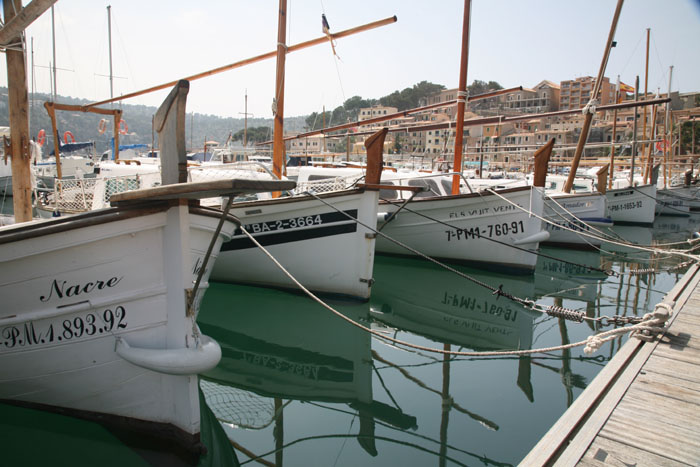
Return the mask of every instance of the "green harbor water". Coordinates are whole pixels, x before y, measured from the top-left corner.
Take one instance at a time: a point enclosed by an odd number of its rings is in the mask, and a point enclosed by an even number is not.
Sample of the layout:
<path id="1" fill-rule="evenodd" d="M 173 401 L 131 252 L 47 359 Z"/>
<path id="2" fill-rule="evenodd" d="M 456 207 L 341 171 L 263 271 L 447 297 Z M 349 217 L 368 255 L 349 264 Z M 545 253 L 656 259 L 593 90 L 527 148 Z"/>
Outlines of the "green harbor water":
<path id="1" fill-rule="evenodd" d="M 208 451 L 198 465 L 232 465 L 231 445 L 241 465 L 336 466 L 516 465 L 575 400 L 626 340 L 618 337 L 590 356 L 580 347 L 525 356 L 448 356 L 423 349 L 405 349 L 371 336 L 300 293 L 212 282 L 200 309 L 199 327 L 222 345 L 223 358 L 217 367 L 201 377 L 201 392 L 208 408 L 203 417 L 203 441 Z M 594 322 L 575 323 L 532 311 L 452 272 L 422 260 L 376 256 L 371 300 L 366 303 L 329 300 L 329 304 L 349 319 L 392 338 L 435 349 L 466 352 L 475 351 L 546 348 L 581 341 L 599 329 Z M 585 312 L 587 316 L 641 316 L 654 307 L 686 271 L 676 267 L 684 259 L 657 252 L 638 251 L 608 245 L 602 253 L 542 247 L 534 276 L 513 276 L 457 267 L 461 273 L 515 296 Z M 153 443 L 88 421 L 0 404 L 0 438 L 3 448 L 3 465 L 184 465 L 195 463 Z M 653 228 L 615 227 L 621 237 L 643 244 L 665 245 L 686 240 L 700 227 L 700 215 L 689 218 L 658 217 Z M 632 274 L 638 269 L 654 270 L 643 274 Z"/>

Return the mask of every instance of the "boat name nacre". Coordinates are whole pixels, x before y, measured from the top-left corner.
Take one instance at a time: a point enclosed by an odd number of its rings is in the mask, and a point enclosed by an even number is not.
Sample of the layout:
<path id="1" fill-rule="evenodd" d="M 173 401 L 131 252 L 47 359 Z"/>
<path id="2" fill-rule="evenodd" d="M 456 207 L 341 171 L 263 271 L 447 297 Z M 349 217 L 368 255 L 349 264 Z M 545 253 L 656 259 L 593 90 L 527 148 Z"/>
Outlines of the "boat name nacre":
<path id="1" fill-rule="evenodd" d="M 92 292 L 97 289 L 98 290 L 115 287 L 122 280 L 124 276 L 119 277 L 112 277 L 106 280 L 99 280 L 87 282 L 83 284 L 78 283 L 70 285 L 66 287 L 67 281 L 59 281 L 55 279 L 52 282 L 48 295 L 42 295 L 39 299 L 43 302 L 48 302 L 53 296 L 56 293 L 57 298 L 61 299 L 67 297 L 74 297 L 83 294 L 87 294 Z"/>

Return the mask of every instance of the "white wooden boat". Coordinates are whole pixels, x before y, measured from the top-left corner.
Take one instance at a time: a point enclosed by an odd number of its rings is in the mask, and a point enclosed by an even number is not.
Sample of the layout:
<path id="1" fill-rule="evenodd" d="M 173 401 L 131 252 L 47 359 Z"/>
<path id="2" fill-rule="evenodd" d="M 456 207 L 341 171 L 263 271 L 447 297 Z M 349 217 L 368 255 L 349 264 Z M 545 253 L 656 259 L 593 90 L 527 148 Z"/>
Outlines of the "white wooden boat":
<path id="1" fill-rule="evenodd" d="M 209 266 L 225 238 L 230 237 L 236 225 L 231 218 L 222 218 L 222 213 L 187 204 L 187 200 L 217 195 L 228 196 L 252 191 L 289 188 L 289 182 L 278 182 L 226 181 L 197 184 L 178 184 L 184 152 L 184 132 L 176 133 L 176 119 L 184 123 L 187 82 L 180 82 L 155 115 L 164 154 L 173 156 L 163 168 L 163 187 L 124 193 L 111 199 L 118 206 L 52 220 L 35 221 L 0 228 L 0 295 L 4 300 L 0 319 L 0 400 L 107 421 L 126 422 L 131 429 L 159 430 L 165 437 L 176 438 L 195 450 L 199 440 L 200 418 L 197 374 L 216 365 L 221 355 L 218 343 L 199 332 L 196 321 L 199 303 L 208 284 Z"/>
<path id="2" fill-rule="evenodd" d="M 574 181 L 574 185 L 571 193 L 562 192 L 567 177 L 562 175 L 547 174 L 545 185 L 545 199 L 543 216 L 548 222 L 544 222 L 544 227 L 549 234 L 549 238 L 541 243 L 545 245 L 581 249 L 594 249 L 600 246 L 601 240 L 595 237 L 600 235 L 596 230 L 605 229 L 613 225 L 612 219 L 607 214 L 607 201 L 605 195 L 596 191 L 591 178 L 577 177 Z M 469 179 L 465 181 L 471 189 L 480 190 L 485 188 L 502 189 L 528 185 L 532 184 L 532 174 L 526 177 L 493 179 Z"/>
<path id="3" fill-rule="evenodd" d="M 377 133 L 366 142 L 370 164 L 368 175 L 362 187 L 325 193 L 314 196 L 301 194 L 296 196 L 236 203 L 232 207 L 232 214 L 239 218 L 245 229 L 273 255 L 283 266 L 307 288 L 313 291 L 363 300 L 367 300 L 370 296 L 375 245 L 373 230 L 377 224 L 378 190 L 372 186 L 378 182 L 382 159 L 382 148 L 386 130 Z M 296 285 L 241 231 L 237 230 L 232 239 L 224 244 L 212 272 L 212 280 L 296 289 Z"/>
<path id="4" fill-rule="evenodd" d="M 595 230 L 607 229 L 613 225 L 612 219 L 607 216 L 607 195 L 598 192 L 569 194 L 560 192 L 549 192 L 545 198 L 544 211 L 544 217 L 555 224 L 545 223 L 545 228 L 551 236 L 542 244 L 579 249 L 592 249 L 601 246 L 600 233 Z"/>
<path id="5" fill-rule="evenodd" d="M 423 198 L 415 198 L 406 205 L 408 209 L 399 210 L 400 202 L 381 201 L 378 226 L 384 234 L 422 253 L 437 259 L 526 273 L 533 273 L 537 259 L 536 251 L 539 243 L 549 237 L 540 219 L 529 212 L 542 216 L 544 205 L 542 188 L 520 187 L 497 191 L 498 195 L 490 192 Z M 400 255 L 414 255 L 416 254 L 379 235 L 376 246 L 377 252 Z"/>
<path id="6" fill-rule="evenodd" d="M 669 187 L 671 188 L 657 189 L 655 212 L 656 215 L 683 217 L 688 217 L 690 214 L 690 202 L 695 199 L 688 196 L 689 190 L 685 187 Z"/>
<path id="7" fill-rule="evenodd" d="M 652 226 L 655 215 L 657 189 L 655 185 L 647 185 L 631 186 L 624 188 L 614 188 L 606 192 L 608 207 L 608 215 L 616 225 L 629 225 Z"/>

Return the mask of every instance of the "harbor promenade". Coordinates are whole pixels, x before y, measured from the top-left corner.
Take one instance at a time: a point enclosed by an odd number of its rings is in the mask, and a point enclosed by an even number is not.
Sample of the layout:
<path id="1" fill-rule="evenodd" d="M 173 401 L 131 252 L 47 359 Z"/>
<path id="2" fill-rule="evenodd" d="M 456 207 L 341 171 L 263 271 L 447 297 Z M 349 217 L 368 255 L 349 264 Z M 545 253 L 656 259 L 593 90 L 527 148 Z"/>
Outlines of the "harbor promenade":
<path id="1" fill-rule="evenodd" d="M 524 466 L 552 465 L 557 466 L 581 465 L 586 466 L 700 466 L 700 332 L 700 268 L 695 264 L 666 296 L 663 302 L 674 310 L 664 335 L 650 342 L 630 338 L 615 356 L 540 441 L 520 463 Z"/>

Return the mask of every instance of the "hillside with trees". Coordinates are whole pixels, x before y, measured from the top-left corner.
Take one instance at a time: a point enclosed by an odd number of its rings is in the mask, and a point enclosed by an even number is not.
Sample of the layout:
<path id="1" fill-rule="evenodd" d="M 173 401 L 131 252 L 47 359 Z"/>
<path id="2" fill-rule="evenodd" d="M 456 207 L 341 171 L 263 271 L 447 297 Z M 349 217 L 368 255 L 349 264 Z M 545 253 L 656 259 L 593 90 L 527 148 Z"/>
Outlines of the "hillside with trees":
<path id="1" fill-rule="evenodd" d="M 400 111 L 418 107 L 422 99 L 445 89 L 443 85 L 422 81 L 414 85 L 379 98 L 351 97 L 333 110 L 322 113 L 314 112 L 309 116 L 285 117 L 285 132 L 292 133 L 313 130 L 358 120 L 360 109 L 378 105 L 395 107 Z M 226 118 L 208 114 L 188 113 L 186 123 L 186 142 L 189 149 L 203 148 L 204 141 L 216 141 L 223 143 L 231 136 L 234 141 L 243 142 L 245 121 L 241 118 Z M 65 131 L 70 131 L 77 141 L 95 141 L 98 152 L 106 151 L 111 146 L 111 122 L 107 125 L 108 131 L 102 134 L 97 130 L 102 116 L 90 113 L 57 111 L 58 134 L 62 137 Z M 151 145 L 155 137 L 152 130 L 152 120 L 158 108 L 152 106 L 120 104 L 128 130 L 127 134 L 120 137 L 120 144 L 142 144 Z M 47 94 L 35 93 L 30 99 L 30 133 L 35 136 L 42 128 L 47 132 L 47 144 L 52 147 L 51 123 L 43 104 L 52 97 Z M 247 122 L 247 135 L 249 144 L 272 140 L 273 118 L 250 118 Z M 471 96 L 502 88 L 498 82 L 475 80 L 468 88 Z M 9 126 L 9 113 L 6 88 L 0 87 L 0 126 Z M 89 100 L 60 96 L 57 101 L 64 104 L 82 105 L 89 104 Z"/>
<path id="2" fill-rule="evenodd" d="M 444 85 L 422 81 L 412 86 L 377 99 L 365 99 L 359 96 L 354 96 L 348 99 L 344 103 L 333 110 L 319 113 L 315 112 L 308 116 L 305 121 L 307 129 L 311 131 L 352 121 L 357 121 L 360 109 L 378 105 L 396 107 L 398 112 L 419 107 L 421 100 L 446 89 Z M 473 96 L 502 88 L 500 84 L 494 81 L 485 82 L 480 80 L 475 80 L 472 84 L 468 86 L 469 95 Z"/>
<path id="3" fill-rule="evenodd" d="M 231 134 L 241 133 L 240 141 L 243 141 L 244 118 L 226 118 L 208 114 L 188 113 L 185 128 L 188 149 L 202 148 L 204 141 L 217 141 L 223 144 Z M 58 134 L 62 138 L 65 131 L 70 131 L 77 141 L 95 141 L 98 153 L 107 150 L 111 145 L 111 120 L 107 126 L 108 130 L 102 134 L 98 131 L 98 125 L 103 116 L 90 113 L 56 111 Z M 128 134 L 120 136 L 120 144 L 144 144 L 151 145 L 154 137 L 152 129 L 152 120 L 158 108 L 152 106 L 121 104 L 117 104 L 123 111 L 123 117 L 128 127 Z M 51 129 L 51 121 L 43 104 L 52 98 L 47 94 L 35 93 L 30 99 L 30 133 L 35 137 L 42 128 L 47 132 L 47 145 L 52 146 Z M 261 134 L 267 132 L 267 136 L 258 140 L 267 140 L 272 133 L 273 118 L 248 118 L 249 141 L 258 141 L 249 137 L 252 128 L 260 128 L 257 132 Z M 7 89 L 0 87 L 0 126 L 9 126 L 9 111 L 7 97 Z M 285 117 L 285 131 L 303 131 L 305 123 L 305 117 Z M 59 96 L 57 101 L 64 104 L 83 105 L 90 103 L 88 100 Z"/>

